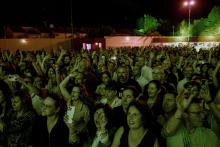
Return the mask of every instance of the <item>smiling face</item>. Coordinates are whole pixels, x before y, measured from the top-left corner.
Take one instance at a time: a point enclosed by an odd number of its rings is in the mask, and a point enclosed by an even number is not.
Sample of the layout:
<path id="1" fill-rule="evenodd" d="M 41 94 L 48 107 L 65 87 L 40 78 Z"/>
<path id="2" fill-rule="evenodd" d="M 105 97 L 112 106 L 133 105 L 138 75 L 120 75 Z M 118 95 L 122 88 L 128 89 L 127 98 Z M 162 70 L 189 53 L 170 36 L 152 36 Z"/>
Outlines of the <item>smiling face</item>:
<path id="1" fill-rule="evenodd" d="M 97 129 L 99 130 L 106 126 L 107 122 L 108 121 L 105 113 L 103 109 L 104 108 L 100 108 L 96 110 L 94 114 L 94 122 Z"/>
<path id="2" fill-rule="evenodd" d="M 127 119 L 127 123 L 130 129 L 137 129 L 144 126 L 143 125 L 142 115 L 139 110 L 135 107 L 134 106 L 130 106 L 129 110 L 128 108 Z"/>

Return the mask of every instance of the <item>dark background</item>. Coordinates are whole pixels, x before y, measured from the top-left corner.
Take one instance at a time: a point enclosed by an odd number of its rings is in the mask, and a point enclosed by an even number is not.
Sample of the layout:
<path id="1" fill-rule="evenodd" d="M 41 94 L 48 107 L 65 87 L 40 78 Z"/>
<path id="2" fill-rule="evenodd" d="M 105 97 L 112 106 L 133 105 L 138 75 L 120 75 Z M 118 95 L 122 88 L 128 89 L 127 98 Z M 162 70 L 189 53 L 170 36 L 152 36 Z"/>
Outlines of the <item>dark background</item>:
<path id="1" fill-rule="evenodd" d="M 72 0 L 72 9 L 73 23 L 74 27 L 96 27 L 105 25 L 109 25 L 113 27 L 120 28 L 132 28 L 135 26 L 137 18 L 138 18 L 144 14 L 149 14 L 157 18 L 161 18 L 167 20 L 172 24 L 177 24 L 183 19 L 187 19 L 188 15 L 187 8 L 183 8 L 182 4 L 184 0 L 108 0 L 110 1 L 102 0 Z M 44 20 L 49 23 L 52 23 L 56 26 L 70 27 L 71 7 L 71 0 L 6 0 L 1 0 L 0 9 L 0 25 L 31 25 L 33 26 L 42 24 Z M 192 9 L 192 18 L 197 18 L 206 17 L 214 5 L 220 5 L 220 0 L 196 0 L 196 5 Z"/>

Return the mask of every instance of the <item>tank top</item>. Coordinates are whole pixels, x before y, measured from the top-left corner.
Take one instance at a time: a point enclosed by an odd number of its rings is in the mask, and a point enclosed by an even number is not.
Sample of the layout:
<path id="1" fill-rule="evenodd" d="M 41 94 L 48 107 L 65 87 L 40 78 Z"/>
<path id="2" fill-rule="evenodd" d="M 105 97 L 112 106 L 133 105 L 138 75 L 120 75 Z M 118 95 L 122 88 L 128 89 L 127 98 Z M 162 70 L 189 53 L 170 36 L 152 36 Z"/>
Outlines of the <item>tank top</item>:
<path id="1" fill-rule="evenodd" d="M 154 135 L 152 131 L 148 130 L 147 132 L 141 141 L 141 143 L 136 147 L 153 147 L 156 139 L 156 135 Z M 124 129 L 124 133 L 122 135 L 121 140 L 120 147 L 129 147 L 128 140 L 129 129 Z"/>

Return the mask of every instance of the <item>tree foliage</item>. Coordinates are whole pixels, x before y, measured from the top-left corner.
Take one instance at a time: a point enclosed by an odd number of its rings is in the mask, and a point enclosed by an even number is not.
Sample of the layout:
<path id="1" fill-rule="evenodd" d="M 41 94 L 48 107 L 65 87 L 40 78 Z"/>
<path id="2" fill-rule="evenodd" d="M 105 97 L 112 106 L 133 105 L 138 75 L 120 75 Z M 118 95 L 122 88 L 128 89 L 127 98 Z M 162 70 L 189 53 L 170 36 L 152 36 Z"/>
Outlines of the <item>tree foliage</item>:
<path id="1" fill-rule="evenodd" d="M 137 29 L 134 31 L 139 35 L 144 35 L 152 33 L 152 32 L 157 30 L 157 28 L 161 25 L 160 21 L 152 16 L 148 15 L 144 15 L 144 16 L 138 19 L 137 22 Z"/>

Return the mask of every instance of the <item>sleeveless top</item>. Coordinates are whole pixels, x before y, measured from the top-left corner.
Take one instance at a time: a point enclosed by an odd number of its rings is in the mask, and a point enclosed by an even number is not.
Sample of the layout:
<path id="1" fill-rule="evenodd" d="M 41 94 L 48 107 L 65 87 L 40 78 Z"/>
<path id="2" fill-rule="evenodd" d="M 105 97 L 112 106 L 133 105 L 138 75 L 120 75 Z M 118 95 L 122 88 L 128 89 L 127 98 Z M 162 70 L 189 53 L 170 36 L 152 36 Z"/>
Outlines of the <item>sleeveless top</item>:
<path id="1" fill-rule="evenodd" d="M 141 143 L 136 147 L 153 147 L 156 139 L 156 134 L 155 136 L 151 130 L 148 130 L 147 132 L 141 141 Z M 129 129 L 126 129 L 125 127 L 124 132 L 123 134 L 122 134 L 120 146 L 118 147 L 129 147 L 128 140 Z"/>

